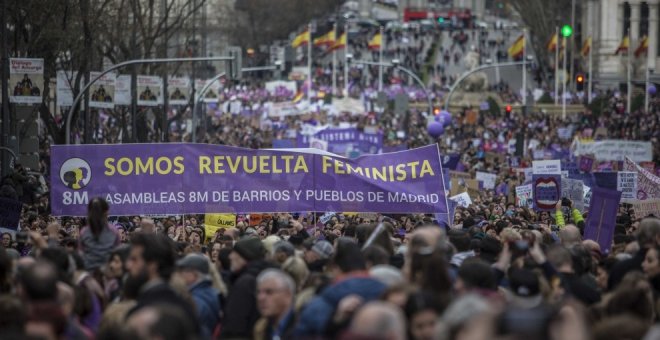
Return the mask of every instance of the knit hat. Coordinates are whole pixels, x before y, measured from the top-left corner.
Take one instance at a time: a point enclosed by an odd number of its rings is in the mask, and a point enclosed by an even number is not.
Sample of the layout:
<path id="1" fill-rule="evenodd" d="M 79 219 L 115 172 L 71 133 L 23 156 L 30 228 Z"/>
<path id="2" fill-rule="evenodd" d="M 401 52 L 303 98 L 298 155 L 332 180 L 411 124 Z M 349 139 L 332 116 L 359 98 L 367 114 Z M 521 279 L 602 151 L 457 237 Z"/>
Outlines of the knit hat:
<path id="1" fill-rule="evenodd" d="M 265 253 L 265 249 L 260 239 L 255 237 L 245 237 L 235 243 L 233 250 L 239 254 L 243 258 L 247 261 L 251 261 L 263 259 Z"/>
<path id="2" fill-rule="evenodd" d="M 543 298 L 540 292 L 540 286 L 538 276 L 532 271 L 524 269 L 513 269 L 509 271 L 510 290 L 507 295 L 508 300 L 513 305 L 519 308 L 528 309 L 539 306 L 543 302 Z"/>
<path id="3" fill-rule="evenodd" d="M 332 256 L 334 252 L 334 248 L 330 242 L 323 240 L 317 242 L 312 246 L 311 251 L 312 251 L 319 255 L 321 259 L 328 259 Z"/>

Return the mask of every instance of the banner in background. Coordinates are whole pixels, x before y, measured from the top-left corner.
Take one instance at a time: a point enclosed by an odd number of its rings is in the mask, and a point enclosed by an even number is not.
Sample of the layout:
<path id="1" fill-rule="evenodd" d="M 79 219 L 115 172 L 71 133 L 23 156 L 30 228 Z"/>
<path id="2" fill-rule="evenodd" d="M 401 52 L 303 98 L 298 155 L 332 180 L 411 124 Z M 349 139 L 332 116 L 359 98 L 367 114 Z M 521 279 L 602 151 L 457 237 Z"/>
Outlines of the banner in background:
<path id="1" fill-rule="evenodd" d="M 516 207 L 526 207 L 530 209 L 533 207 L 533 188 L 531 183 L 526 185 L 518 186 L 516 188 Z"/>
<path id="2" fill-rule="evenodd" d="M 382 152 L 383 138 L 382 133 L 371 133 L 359 131 L 357 128 L 333 129 L 328 128 L 318 132 L 312 137 L 318 139 L 329 142 L 327 151 L 340 155 L 347 156 L 353 151 L 358 151 L 363 154 L 377 154 Z M 297 148 L 305 148 L 310 146 L 310 140 L 312 136 L 298 134 L 297 137 Z"/>
<path id="3" fill-rule="evenodd" d="M 157 76 L 151 76 L 137 75 L 137 93 L 138 97 L 137 104 L 140 106 L 155 106 L 162 105 L 163 101 L 163 88 L 162 79 Z"/>
<path id="4" fill-rule="evenodd" d="M 534 209 L 540 211 L 554 211 L 558 202 L 561 200 L 561 175 L 540 175 L 534 174 L 532 180 Z"/>
<path id="5" fill-rule="evenodd" d="M 90 94 L 89 101 L 90 108 L 114 108 L 115 103 L 114 103 L 116 80 L 116 74 L 111 72 L 104 75 L 93 83 L 88 90 Z M 93 81 L 103 72 L 90 72 L 90 81 Z"/>
<path id="6" fill-rule="evenodd" d="M 56 216 L 85 216 L 89 199 L 99 196 L 107 199 L 111 207 L 110 215 L 181 214 L 310 211 L 340 211 L 402 213 L 448 213 L 438 145 L 432 145 L 393 154 L 372 155 L 352 160 L 333 155 L 283 150 L 256 150 L 217 145 L 165 143 L 161 144 L 82 145 L 55 145 L 51 147 L 51 192 L 52 214 Z"/>
<path id="7" fill-rule="evenodd" d="M 74 84 L 77 73 L 76 71 L 57 71 L 56 78 L 56 85 L 57 107 L 70 107 L 73 103 L 74 98 L 72 88 Z"/>
<path id="8" fill-rule="evenodd" d="M 596 241 L 600 246 L 604 253 L 609 253 L 616 224 L 616 219 L 621 193 L 615 190 L 600 188 L 596 187 L 592 189 L 592 194 L 588 217 L 585 225 L 584 238 Z"/>
<path id="9" fill-rule="evenodd" d="M 645 200 L 655 198 L 660 198 L 660 177 L 653 174 L 638 165 L 632 160 L 626 157 L 623 167 L 623 170 L 637 172 L 637 192 L 636 199 Z"/>
<path id="10" fill-rule="evenodd" d="M 297 91 L 297 86 L 295 81 L 281 81 L 277 80 L 279 81 L 270 81 L 265 83 L 265 89 L 272 95 L 276 95 L 278 91 L 277 92 L 278 88 L 282 89 L 282 88 L 287 90 L 289 92 L 295 94 Z"/>
<path id="11" fill-rule="evenodd" d="M 638 200 L 634 200 L 630 201 L 633 207 L 635 214 L 635 218 L 644 218 L 650 215 L 660 218 L 660 199 L 650 199 L 645 201 Z"/>
<path id="12" fill-rule="evenodd" d="M 131 93 L 131 75 L 120 75 L 116 77 L 115 86 L 115 104 L 124 106 L 131 105 L 132 94 Z"/>
<path id="13" fill-rule="evenodd" d="M 205 235 L 208 240 L 214 237 L 218 229 L 223 229 L 236 227 L 236 214 L 225 213 L 223 214 L 205 214 L 204 223 L 205 231 Z"/>
<path id="14" fill-rule="evenodd" d="M 169 104 L 174 105 L 186 105 L 189 103 L 190 89 L 191 86 L 190 79 L 186 77 L 180 78 L 168 78 L 168 98 Z"/>
<path id="15" fill-rule="evenodd" d="M 42 98 L 44 82 L 44 59 L 16 58 L 9 58 L 9 76 L 8 85 L 9 97 L 10 103 L 25 104 L 38 104 L 42 103 Z"/>
<path id="16" fill-rule="evenodd" d="M 592 154 L 598 161 L 622 161 L 627 157 L 636 162 L 653 161 L 652 142 L 640 141 L 618 140 L 605 140 L 589 142 L 583 142 L 577 139 L 572 143 L 572 156 L 579 156 Z"/>

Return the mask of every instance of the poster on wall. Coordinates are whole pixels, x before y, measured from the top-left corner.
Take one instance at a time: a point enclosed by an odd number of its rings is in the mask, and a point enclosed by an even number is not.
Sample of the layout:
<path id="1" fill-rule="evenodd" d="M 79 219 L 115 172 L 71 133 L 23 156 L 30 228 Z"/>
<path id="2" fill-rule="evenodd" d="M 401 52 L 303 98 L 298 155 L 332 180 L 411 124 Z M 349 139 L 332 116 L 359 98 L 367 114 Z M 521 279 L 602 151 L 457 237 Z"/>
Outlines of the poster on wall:
<path id="1" fill-rule="evenodd" d="M 42 103 L 42 89 L 44 82 L 44 59 L 18 58 L 9 58 L 9 84 L 10 94 L 9 98 L 11 103 L 22 104 L 38 104 Z"/>
<path id="2" fill-rule="evenodd" d="M 137 104 L 140 106 L 157 106 L 162 104 L 163 100 L 163 96 L 162 79 L 157 76 L 148 76 L 138 75 L 137 80 L 137 89 L 138 97 Z"/>
<path id="3" fill-rule="evenodd" d="M 189 100 L 190 90 L 190 78 L 168 78 L 168 100 L 171 105 L 184 105 L 188 104 Z"/>
<path id="4" fill-rule="evenodd" d="M 114 108 L 114 101 L 116 81 L 116 73 L 107 73 L 94 82 L 89 88 L 90 98 L 89 102 L 91 108 Z M 90 72 L 90 81 L 92 81 L 101 75 L 101 72 Z"/>

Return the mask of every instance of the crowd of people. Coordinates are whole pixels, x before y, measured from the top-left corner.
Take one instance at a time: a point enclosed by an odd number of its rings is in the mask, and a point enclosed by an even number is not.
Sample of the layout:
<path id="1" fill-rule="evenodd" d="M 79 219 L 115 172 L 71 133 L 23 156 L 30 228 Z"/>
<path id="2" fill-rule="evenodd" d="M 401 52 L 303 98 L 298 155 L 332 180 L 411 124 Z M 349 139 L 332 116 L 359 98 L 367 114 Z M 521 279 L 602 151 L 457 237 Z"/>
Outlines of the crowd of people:
<path id="1" fill-rule="evenodd" d="M 496 189 L 471 192 L 472 204 L 452 211 L 448 219 L 422 214 L 297 212 L 266 214 L 259 212 L 237 215 L 232 226 L 207 235 L 204 215 L 164 216 L 113 216 L 113 207 L 102 198 L 91 199 L 86 217 L 51 217 L 48 192 L 50 141 L 42 140 L 41 169 L 26 169 L 19 165 L 1 182 L 0 197 L 23 201 L 24 207 L 18 231 L 2 233 L 0 252 L 0 339 L 386 339 L 660 339 L 660 299 L 660 221 L 657 216 L 642 216 L 629 205 L 621 204 L 610 250 L 583 236 L 588 212 L 579 210 L 569 201 L 548 213 L 517 206 L 508 185 L 525 181 L 515 169 L 529 167 L 537 151 L 554 150 L 566 156 L 574 136 L 597 139 L 619 139 L 652 141 L 654 166 L 660 165 L 660 102 L 652 99 L 650 111 L 625 112 L 625 98 L 614 92 L 601 92 L 602 110 L 563 118 L 540 112 L 506 112 L 492 108 L 465 107 L 454 112 L 442 135 L 433 139 L 427 132 L 429 111 L 412 107 L 400 113 L 389 106 L 378 113 L 329 115 L 323 111 L 277 118 L 242 110 L 233 114 L 221 107 L 208 107 L 197 141 L 251 148 L 271 148 L 275 139 L 288 139 L 304 125 L 372 128 L 383 133 L 384 145 L 412 148 L 438 142 L 442 154 L 460 153 L 459 168 L 474 177 L 476 170 L 497 174 Z M 388 32 L 388 40 L 402 42 L 387 49 L 387 55 L 401 58 L 404 64 L 420 72 L 431 55 L 435 32 Z M 190 110 L 171 115 L 165 138 L 158 133 L 159 117 L 147 109 L 138 127 L 146 141 L 190 141 Z M 267 101 L 292 100 L 296 93 L 267 94 L 260 84 L 241 84 L 220 95 L 240 102 L 247 111 Z M 108 113 L 99 123 L 99 141 L 116 144 L 129 134 L 126 115 Z M 372 82 L 364 82 L 356 96 L 368 96 L 379 70 L 368 68 Z M 519 97 L 504 83 L 492 89 L 511 102 Z M 317 66 L 318 86 L 329 86 L 328 68 Z M 355 51 L 368 54 L 366 38 L 356 42 Z M 456 48 L 461 49 L 470 36 L 459 31 Z M 514 150 L 509 146 L 522 137 L 524 150 Z M 443 97 L 439 88 L 433 91 L 436 103 Z M 358 71 L 350 76 L 364 79 Z M 489 37 L 480 35 L 483 46 Z M 450 53 L 437 47 L 441 56 Z M 385 79 L 397 78 L 389 71 Z"/>

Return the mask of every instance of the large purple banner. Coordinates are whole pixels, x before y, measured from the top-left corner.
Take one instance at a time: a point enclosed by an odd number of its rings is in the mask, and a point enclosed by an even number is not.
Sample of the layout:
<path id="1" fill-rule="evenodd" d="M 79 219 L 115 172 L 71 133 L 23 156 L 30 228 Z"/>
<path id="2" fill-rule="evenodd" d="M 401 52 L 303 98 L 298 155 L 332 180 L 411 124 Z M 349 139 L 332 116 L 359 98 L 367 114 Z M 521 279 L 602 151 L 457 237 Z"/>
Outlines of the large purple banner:
<path id="1" fill-rule="evenodd" d="M 110 215 L 178 214 L 234 212 L 238 213 L 259 212 L 324 211 L 410 213 L 448 213 L 439 148 L 435 145 L 389 154 L 369 155 L 354 159 L 348 159 L 327 153 L 299 152 L 281 150 L 256 150 L 216 145 L 194 144 L 125 144 L 121 145 L 59 145 L 51 147 L 51 191 L 52 213 L 57 216 L 82 216 L 86 214 L 86 205 L 91 198 L 99 196 L 107 199 L 111 205 Z"/>

